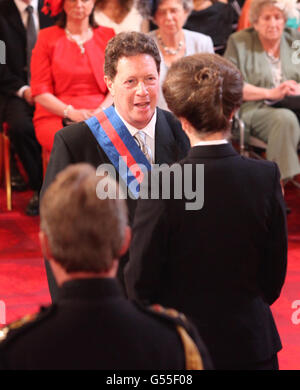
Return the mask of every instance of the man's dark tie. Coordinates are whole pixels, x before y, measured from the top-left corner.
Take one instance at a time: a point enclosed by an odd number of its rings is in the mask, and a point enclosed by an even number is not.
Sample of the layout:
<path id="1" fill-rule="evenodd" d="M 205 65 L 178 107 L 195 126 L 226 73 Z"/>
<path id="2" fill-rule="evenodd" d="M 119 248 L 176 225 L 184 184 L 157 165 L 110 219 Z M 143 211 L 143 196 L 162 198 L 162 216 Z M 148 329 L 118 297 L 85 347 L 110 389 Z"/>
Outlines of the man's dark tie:
<path id="1" fill-rule="evenodd" d="M 27 14 L 28 12 L 27 29 L 27 73 L 28 83 L 30 83 L 30 66 L 32 51 L 35 45 L 37 37 L 37 34 L 34 21 L 33 14 L 34 8 L 30 5 L 28 5 L 26 9 Z"/>

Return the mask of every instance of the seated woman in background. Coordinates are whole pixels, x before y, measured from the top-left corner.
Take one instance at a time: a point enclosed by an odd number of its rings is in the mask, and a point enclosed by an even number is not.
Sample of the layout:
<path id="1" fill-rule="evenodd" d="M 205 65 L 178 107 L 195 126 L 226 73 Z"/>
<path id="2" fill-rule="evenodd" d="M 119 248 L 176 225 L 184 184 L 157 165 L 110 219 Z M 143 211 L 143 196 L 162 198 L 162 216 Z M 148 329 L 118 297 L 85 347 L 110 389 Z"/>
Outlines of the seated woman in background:
<path id="1" fill-rule="evenodd" d="M 94 15 L 95 20 L 98 25 L 109 27 L 114 29 L 115 33 L 117 34 L 124 31 L 133 31 L 148 32 L 147 25 L 140 14 L 136 8 L 134 0 L 96 0 Z"/>
<path id="2" fill-rule="evenodd" d="M 104 81 L 103 65 L 105 48 L 107 43 L 115 34 L 113 30 L 105 27 L 97 27 L 93 20 L 93 12 L 95 0 L 45 0 L 44 13 L 51 12 L 53 16 L 59 14 L 57 26 L 44 29 L 39 34 L 37 42 L 33 52 L 31 66 L 31 82 L 32 94 L 36 103 L 36 109 L 34 115 L 34 124 L 37 138 L 44 150 L 51 151 L 55 133 L 63 127 L 62 119 L 67 118 L 71 121 L 78 122 L 84 120 L 93 115 L 102 107 L 110 105 L 112 101 Z"/>
<path id="3" fill-rule="evenodd" d="M 290 95 L 300 95 L 300 72 L 298 61 L 292 61 L 295 51 L 292 47 L 293 41 L 300 39 L 300 31 L 284 27 L 291 10 L 290 5 L 286 0 L 252 0 L 250 10 L 250 20 L 254 27 L 234 33 L 229 38 L 225 57 L 232 61 L 240 70 L 244 79 L 243 98 L 244 102 L 239 113 L 245 124 L 247 129 L 255 136 L 267 143 L 266 155 L 268 160 L 274 161 L 278 164 L 284 184 L 291 179 L 295 185 L 300 187 L 299 181 L 300 167 L 297 149 L 300 138 L 300 129 L 297 114 L 299 118 L 299 111 L 293 112 L 291 107 L 285 108 L 276 108 L 272 105 L 275 101 L 280 100 Z"/>
<path id="4" fill-rule="evenodd" d="M 224 53 L 229 35 L 233 32 L 233 24 L 235 16 L 235 12 L 232 6 L 218 0 L 194 0 L 194 8 L 188 18 L 184 27 L 189 30 L 196 31 L 208 35 L 212 38 L 215 52 L 221 55 Z"/>
<path id="5" fill-rule="evenodd" d="M 138 0 L 137 7 L 142 16 L 154 22 L 159 27 L 149 33 L 157 44 L 161 55 L 160 76 L 160 87 L 165 78 L 169 66 L 175 61 L 182 57 L 197 53 L 206 52 L 213 53 L 213 43 L 210 37 L 200 33 L 183 29 L 186 20 L 193 7 L 193 0 L 155 0 L 151 1 L 145 0 Z M 158 105 L 161 109 L 168 109 L 161 90 Z"/>
<path id="6" fill-rule="evenodd" d="M 253 0 L 246 0 L 241 12 L 238 24 L 237 32 L 238 31 L 252 26 L 249 19 L 249 15 L 251 2 Z M 299 0 L 285 0 L 290 3 L 290 5 L 294 7 L 295 10 L 292 15 L 288 18 L 286 23 L 286 27 L 297 28 L 299 28 L 300 22 L 299 17 L 300 15 L 298 10 L 298 12 L 297 13 L 296 7 L 296 3 L 299 11 L 300 2 Z"/>

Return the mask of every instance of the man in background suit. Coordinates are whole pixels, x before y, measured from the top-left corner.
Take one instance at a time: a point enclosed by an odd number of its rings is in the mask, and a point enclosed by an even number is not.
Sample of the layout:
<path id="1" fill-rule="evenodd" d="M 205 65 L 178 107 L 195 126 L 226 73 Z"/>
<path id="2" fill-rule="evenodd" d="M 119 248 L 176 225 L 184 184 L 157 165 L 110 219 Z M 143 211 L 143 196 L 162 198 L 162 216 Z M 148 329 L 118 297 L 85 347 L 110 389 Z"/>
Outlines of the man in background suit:
<path id="1" fill-rule="evenodd" d="M 151 163 L 170 164 L 183 158 L 189 149 L 189 143 L 188 139 L 182 130 L 179 121 L 170 113 L 156 107 L 159 91 L 159 80 L 160 58 L 158 49 L 152 38 L 145 34 L 133 32 L 119 34 L 108 42 L 105 54 L 105 79 L 109 90 L 113 97 L 116 120 L 121 122 L 125 129 L 127 140 L 129 144 L 137 134 L 144 133 L 146 144 L 141 146 L 141 150 L 147 150 L 147 155 Z M 88 121 L 70 125 L 56 133 L 48 167 L 42 189 L 41 196 L 50 183 L 54 180 L 56 174 L 70 164 L 80 162 L 87 162 L 96 167 L 102 164 L 112 163 L 103 147 L 98 143 L 95 135 L 88 126 L 90 119 Z M 46 267 L 50 291 L 53 301 L 57 296 L 57 286 L 47 262 Z M 129 213 L 129 222 L 132 223 L 136 202 L 129 197 L 128 201 Z M 119 279 L 123 282 L 123 267 L 128 258 L 124 255 L 120 263 Z M 98 123 L 94 116 L 91 121 Z"/>
<path id="2" fill-rule="evenodd" d="M 96 177 L 96 170 L 88 164 L 77 164 L 68 167 L 58 175 L 46 192 L 41 202 L 41 227 L 40 238 L 42 249 L 50 263 L 60 288 L 59 301 L 37 313 L 17 321 L 0 330 L 0 369 L 13 370 L 62 369 L 81 370 L 92 369 L 96 370 L 149 369 L 205 369 L 212 367 L 205 347 L 192 325 L 178 312 L 173 316 L 136 305 L 125 299 L 115 279 L 119 257 L 128 247 L 130 240 L 130 229 L 127 224 L 127 213 L 125 200 L 119 199 L 99 199 L 96 190 L 103 177 Z M 110 181 L 117 191 L 116 181 Z M 186 345 L 190 346 L 185 354 Z"/>
<path id="3" fill-rule="evenodd" d="M 35 37 L 37 36 L 39 29 L 47 27 L 53 24 L 53 20 L 41 12 L 42 4 L 42 0 L 4 0 L 0 2 L 0 39 L 5 43 L 6 49 L 6 65 L 0 65 L 1 70 L 0 87 L 0 119 L 7 122 L 9 126 L 9 136 L 14 148 L 20 159 L 28 176 L 30 188 L 35 192 L 27 207 L 26 212 L 29 216 L 38 214 L 39 203 L 38 194 L 40 190 L 42 182 L 42 172 L 41 149 L 39 144 L 36 139 L 32 120 L 34 108 L 30 87 L 30 73 L 28 68 L 30 60 L 31 50 L 27 51 L 27 46 L 33 48 Z M 27 35 L 28 27 L 30 23 L 31 34 Z M 26 10 L 29 5 L 33 9 Z"/>
<path id="4" fill-rule="evenodd" d="M 243 79 L 236 67 L 222 57 L 205 53 L 183 58 L 171 66 L 163 87 L 164 94 L 170 109 L 179 118 L 192 146 L 186 158 L 180 162 L 179 176 L 171 176 L 170 199 L 140 199 L 136 210 L 129 261 L 125 269 L 125 280 L 129 298 L 147 304 L 157 302 L 164 306 L 174 307 L 192 318 L 209 350 L 215 369 L 278 369 L 277 353 L 282 347 L 270 307 L 279 297 L 285 278 L 287 262 L 287 233 L 285 207 L 281 189 L 279 169 L 275 163 L 244 158 L 237 153 L 229 142 L 232 115 L 242 102 Z M 192 188 L 196 196 L 203 190 L 205 203 L 198 202 L 197 207 L 186 191 L 187 185 Z M 204 178 L 199 169 L 204 164 Z M 178 187 L 182 190 L 179 197 Z"/>

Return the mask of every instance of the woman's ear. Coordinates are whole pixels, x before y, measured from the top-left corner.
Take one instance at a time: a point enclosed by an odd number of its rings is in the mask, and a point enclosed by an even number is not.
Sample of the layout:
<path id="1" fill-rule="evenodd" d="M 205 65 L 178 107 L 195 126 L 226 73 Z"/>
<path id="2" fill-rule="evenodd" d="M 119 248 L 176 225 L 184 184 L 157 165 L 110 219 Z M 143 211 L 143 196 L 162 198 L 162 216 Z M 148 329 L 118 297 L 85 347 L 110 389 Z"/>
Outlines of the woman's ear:
<path id="1" fill-rule="evenodd" d="M 181 123 L 181 125 L 183 129 L 187 135 L 191 133 L 193 129 L 192 125 L 190 123 L 186 118 L 180 117 L 179 120 Z"/>

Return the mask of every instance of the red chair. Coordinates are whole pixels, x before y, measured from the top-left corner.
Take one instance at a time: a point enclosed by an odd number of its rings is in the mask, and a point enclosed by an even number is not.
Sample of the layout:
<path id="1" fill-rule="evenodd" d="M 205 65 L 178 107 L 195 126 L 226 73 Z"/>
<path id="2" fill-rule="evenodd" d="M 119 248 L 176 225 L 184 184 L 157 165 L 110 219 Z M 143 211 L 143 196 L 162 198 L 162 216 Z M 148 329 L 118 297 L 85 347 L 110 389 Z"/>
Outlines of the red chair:
<path id="1" fill-rule="evenodd" d="M 10 141 L 8 135 L 7 136 L 8 131 L 8 127 L 7 123 L 4 122 L 2 125 L 2 133 L 0 130 L 0 179 L 2 179 L 2 173 L 4 169 L 5 184 L 7 201 L 7 210 L 10 211 L 12 210 L 12 196 L 11 185 L 10 162 Z"/>

